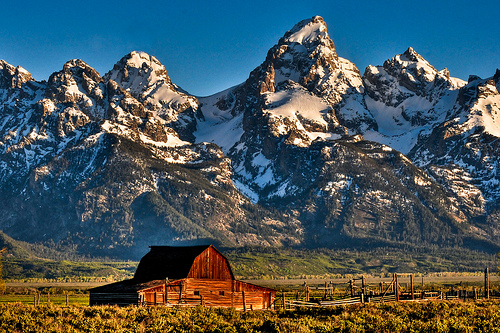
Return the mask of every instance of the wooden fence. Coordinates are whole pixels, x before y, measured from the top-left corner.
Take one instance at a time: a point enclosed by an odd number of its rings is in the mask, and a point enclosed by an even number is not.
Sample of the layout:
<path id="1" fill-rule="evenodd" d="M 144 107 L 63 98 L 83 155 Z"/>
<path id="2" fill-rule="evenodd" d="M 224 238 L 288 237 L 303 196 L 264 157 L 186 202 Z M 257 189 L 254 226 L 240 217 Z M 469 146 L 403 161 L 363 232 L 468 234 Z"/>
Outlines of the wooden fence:
<path id="1" fill-rule="evenodd" d="M 333 290 L 336 289 L 332 284 L 327 283 L 323 286 L 319 286 L 312 288 L 305 283 L 301 290 L 293 292 L 282 292 L 281 297 L 277 296 L 277 302 L 274 307 L 286 309 L 293 309 L 301 307 L 325 307 L 354 304 L 369 303 L 404 302 L 414 302 L 444 300 L 470 300 L 487 299 L 491 297 L 500 295 L 493 295 L 490 289 L 489 274 L 489 270 L 485 269 L 485 283 L 484 290 L 479 290 L 475 287 L 472 291 L 464 290 L 452 290 L 447 291 L 425 290 L 415 291 L 414 278 L 414 274 L 394 274 L 391 283 L 383 283 L 381 282 L 376 285 L 368 285 L 364 276 L 357 279 L 352 279 L 344 284 L 343 292 L 344 296 L 334 295 Z M 409 283 L 401 283 L 403 278 L 409 279 Z M 316 295 L 311 295 L 314 290 Z M 423 278 L 422 280 L 422 290 L 423 288 Z"/>

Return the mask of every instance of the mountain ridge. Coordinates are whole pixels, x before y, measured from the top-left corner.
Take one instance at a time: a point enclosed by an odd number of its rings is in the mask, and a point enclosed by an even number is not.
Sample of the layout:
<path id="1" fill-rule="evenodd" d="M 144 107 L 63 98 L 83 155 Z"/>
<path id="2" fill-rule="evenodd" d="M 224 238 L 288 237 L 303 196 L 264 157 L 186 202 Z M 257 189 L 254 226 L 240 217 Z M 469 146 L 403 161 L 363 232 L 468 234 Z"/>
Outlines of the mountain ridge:
<path id="1" fill-rule="evenodd" d="M 239 85 L 208 97 L 194 97 L 172 82 L 165 67 L 153 56 L 135 50 L 122 58 L 103 77 L 82 60 L 72 59 L 46 81 L 36 82 L 26 70 L 0 61 L 0 152 L 0 209 L 5 217 L 0 223 L 0 230 L 17 239 L 32 242 L 51 242 L 76 247 L 80 253 L 122 257 L 134 254 L 138 247 L 153 244 L 190 244 L 210 241 L 225 246 L 349 247 L 361 243 L 397 246 L 436 245 L 469 247 L 497 251 L 500 232 L 497 164 L 499 131 L 496 121 L 500 100 L 500 70 L 489 79 L 471 78 L 468 83 L 451 77 L 446 69 L 438 71 L 411 47 L 379 66 L 367 66 L 363 76 L 353 63 L 338 56 L 323 19 L 319 15 L 294 25 L 269 51 L 265 60 Z"/>

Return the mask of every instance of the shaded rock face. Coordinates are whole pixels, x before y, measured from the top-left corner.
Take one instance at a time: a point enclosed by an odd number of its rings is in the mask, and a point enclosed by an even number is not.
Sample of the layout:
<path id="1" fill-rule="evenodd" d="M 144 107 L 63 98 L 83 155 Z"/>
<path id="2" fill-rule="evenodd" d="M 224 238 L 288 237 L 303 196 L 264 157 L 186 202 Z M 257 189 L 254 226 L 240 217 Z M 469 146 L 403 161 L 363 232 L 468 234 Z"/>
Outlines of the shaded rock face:
<path id="1" fill-rule="evenodd" d="M 148 110 L 155 113 L 155 115 L 162 119 L 184 139 L 192 141 L 194 139 L 192 133 L 196 128 L 196 123 L 195 116 L 199 106 L 197 98 L 189 95 L 181 91 L 178 86 L 172 83 L 165 67 L 154 57 L 142 52 L 132 52 L 123 58 L 114 66 L 113 70 L 106 74 L 106 79 L 115 81 L 121 87 L 125 90 Z"/>
<path id="2" fill-rule="evenodd" d="M 19 66 L 15 67 L 0 59 L 0 89 L 8 89 L 21 88 L 23 84 L 33 80 L 32 75 L 23 68 Z"/>
<path id="3" fill-rule="evenodd" d="M 381 246 L 466 246 L 496 251 L 500 235 L 497 163 L 499 153 L 497 119 L 500 102 L 500 70 L 488 79 L 473 77 L 467 83 L 452 77 L 446 69 L 438 71 L 412 48 L 386 61 L 382 66 L 369 66 L 362 75 L 354 64 L 338 55 L 323 18 L 317 16 L 298 23 L 269 50 L 266 58 L 242 84 L 209 97 L 196 98 L 174 84 L 157 58 L 142 52 L 132 52 L 118 61 L 111 71 L 102 76 L 82 60 L 71 60 L 45 82 L 35 82 L 27 71 L 0 61 L 0 208 L 0 230 L 18 239 L 49 244 L 79 253 L 132 258 L 140 247 L 153 244 L 197 244 L 210 242 L 225 246 L 296 246 L 319 247 Z"/>

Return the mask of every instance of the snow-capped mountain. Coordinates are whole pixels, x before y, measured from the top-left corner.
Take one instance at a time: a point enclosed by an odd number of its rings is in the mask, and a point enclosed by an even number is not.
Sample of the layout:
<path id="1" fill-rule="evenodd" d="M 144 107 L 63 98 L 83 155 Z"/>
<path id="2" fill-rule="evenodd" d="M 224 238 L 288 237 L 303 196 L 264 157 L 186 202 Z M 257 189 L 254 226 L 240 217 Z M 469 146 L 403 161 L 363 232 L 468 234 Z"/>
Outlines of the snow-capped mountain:
<path id="1" fill-rule="evenodd" d="M 364 98 L 367 108 L 374 117 L 377 124 L 377 130 L 364 133 L 366 139 L 382 142 L 407 154 L 413 147 L 420 136 L 428 135 L 432 128 L 446 119 L 447 111 L 453 107 L 456 101 L 459 89 L 466 82 L 451 77 L 447 69 L 438 71 L 410 47 L 404 53 L 386 61 L 383 66 L 368 66 L 363 77 L 366 94 Z"/>
<path id="2" fill-rule="evenodd" d="M 173 83 L 163 65 L 154 57 L 140 51 L 127 54 L 103 77 L 82 60 L 71 60 L 46 81 L 36 82 L 26 70 L 0 61 L 0 210 L 4 217 L 0 222 L 0 230 L 16 238 L 31 241 L 54 242 L 60 246 L 70 246 L 83 253 L 130 256 L 138 245 L 215 241 L 228 246 L 336 246 L 404 244 L 465 246 L 495 250 L 500 234 L 498 206 L 499 198 L 497 167 L 500 124 L 497 120 L 500 102 L 500 71 L 486 81 L 473 76 L 468 83 L 451 77 L 446 69 L 438 71 L 412 48 L 378 66 L 369 66 L 362 75 L 352 62 L 339 57 L 321 16 L 299 22 L 272 47 L 263 63 L 252 71 L 244 83 L 208 97 L 194 97 Z"/>
<path id="3" fill-rule="evenodd" d="M 500 195 L 498 167 L 500 127 L 500 119 L 499 115 L 500 107 L 500 70 L 494 76 L 486 79 L 471 76 L 468 84 L 461 87 L 455 104 L 447 112 L 445 120 L 434 127 L 429 135 L 422 138 L 409 155 L 417 165 L 425 169 L 456 198 L 457 202 L 472 216 L 492 223 L 497 213 Z"/>

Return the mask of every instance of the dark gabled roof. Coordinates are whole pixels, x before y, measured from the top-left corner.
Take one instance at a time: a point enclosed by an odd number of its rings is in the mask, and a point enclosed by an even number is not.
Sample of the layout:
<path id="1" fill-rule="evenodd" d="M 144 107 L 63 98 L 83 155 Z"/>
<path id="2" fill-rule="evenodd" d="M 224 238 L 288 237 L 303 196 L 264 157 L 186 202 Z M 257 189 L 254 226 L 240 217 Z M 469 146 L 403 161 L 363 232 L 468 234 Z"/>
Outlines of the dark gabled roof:
<path id="1" fill-rule="evenodd" d="M 173 247 L 169 246 L 150 246 L 151 250 L 141 260 L 134 276 L 134 281 L 143 282 L 157 280 L 165 280 L 167 277 L 169 280 L 186 278 L 196 257 L 210 247 L 212 245 L 203 245 L 201 246 Z"/>
<path id="2" fill-rule="evenodd" d="M 134 279 L 130 279 L 121 281 L 90 289 L 91 293 L 135 293 L 141 290 L 163 285 L 165 284 L 165 280 L 157 280 L 140 283 Z"/>

